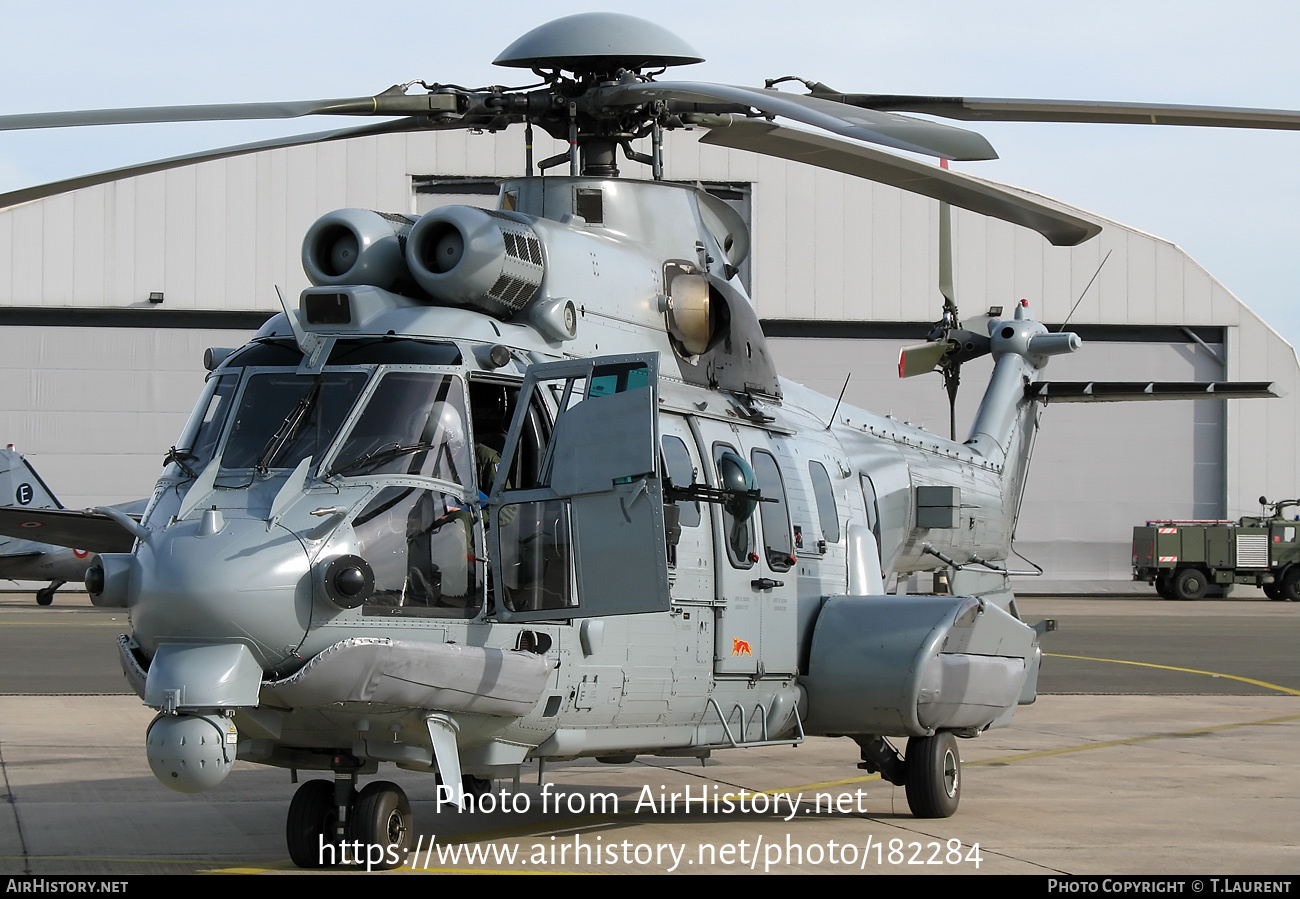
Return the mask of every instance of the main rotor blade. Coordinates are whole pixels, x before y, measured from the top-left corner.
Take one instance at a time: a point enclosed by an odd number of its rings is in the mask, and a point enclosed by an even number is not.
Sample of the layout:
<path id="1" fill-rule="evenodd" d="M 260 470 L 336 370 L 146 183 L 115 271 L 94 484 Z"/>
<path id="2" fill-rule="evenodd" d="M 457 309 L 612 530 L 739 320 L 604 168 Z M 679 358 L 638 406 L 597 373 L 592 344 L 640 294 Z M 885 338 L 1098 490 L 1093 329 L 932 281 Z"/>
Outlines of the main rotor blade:
<path id="1" fill-rule="evenodd" d="M 20 114 L 0 116 L 0 130 L 25 130 L 96 125 L 274 119 L 291 118 L 314 115 L 399 116 L 457 112 L 456 94 L 440 93 L 409 95 L 392 90 L 372 97 L 305 101 L 149 107 Z"/>
<path id="2" fill-rule="evenodd" d="M 672 108 L 687 104 L 699 104 L 716 108 L 720 103 L 729 106 L 756 109 L 768 115 L 780 116 L 844 136 L 901 150 L 963 161 L 997 158 L 997 154 L 982 135 L 968 130 L 884 112 L 858 108 L 816 97 L 746 87 L 688 82 L 651 82 L 620 85 L 599 89 L 593 99 L 597 106 L 632 105 L 662 100 Z"/>
<path id="3" fill-rule="evenodd" d="M 1102 226 L 991 182 L 832 138 L 763 122 L 743 120 L 728 122 L 727 117 L 700 117 L 696 120 L 712 128 L 699 142 L 740 149 L 813 165 L 889 185 L 1035 230 L 1056 246 L 1074 246 L 1100 233 Z"/>
<path id="4" fill-rule="evenodd" d="M 1024 122 L 1148 124 L 1292 130 L 1300 130 L 1300 111 L 1187 105 L 1167 105 L 1119 102 L 943 97 L 827 93 L 819 91 L 810 96 L 869 109 L 919 113 L 966 121 L 1020 121 Z"/>
<path id="5" fill-rule="evenodd" d="M 404 131 L 460 127 L 453 124 L 442 126 L 430 125 L 418 118 L 409 118 L 395 121 L 378 123 L 350 128 L 283 137 L 223 148 L 198 152 L 110 170 L 0 194 L 0 209 L 6 208 L 87 187 L 131 177 L 180 167 L 197 163 L 273 149 Z"/>

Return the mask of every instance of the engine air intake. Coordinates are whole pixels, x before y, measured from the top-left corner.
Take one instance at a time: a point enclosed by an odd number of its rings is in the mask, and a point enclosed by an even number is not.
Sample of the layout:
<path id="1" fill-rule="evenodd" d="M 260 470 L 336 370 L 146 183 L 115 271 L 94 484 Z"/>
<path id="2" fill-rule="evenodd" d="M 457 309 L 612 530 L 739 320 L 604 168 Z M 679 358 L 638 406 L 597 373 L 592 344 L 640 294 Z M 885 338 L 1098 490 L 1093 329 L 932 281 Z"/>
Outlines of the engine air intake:
<path id="1" fill-rule="evenodd" d="M 351 285 L 369 285 L 387 290 L 407 275 L 403 254 L 405 241 L 414 221 L 405 216 L 351 208 L 333 211 L 318 219 L 307 232 L 302 246 L 302 264 L 311 284 L 318 286 Z"/>
<path id="2" fill-rule="evenodd" d="M 451 304 L 473 306 L 500 318 L 509 318 L 526 306 L 538 292 L 545 271 L 541 242 L 531 227 L 524 223 L 492 211 L 463 206 L 451 206 L 435 210 L 422 217 L 411 230 L 406 251 L 408 267 L 419 286 L 440 301 Z"/>

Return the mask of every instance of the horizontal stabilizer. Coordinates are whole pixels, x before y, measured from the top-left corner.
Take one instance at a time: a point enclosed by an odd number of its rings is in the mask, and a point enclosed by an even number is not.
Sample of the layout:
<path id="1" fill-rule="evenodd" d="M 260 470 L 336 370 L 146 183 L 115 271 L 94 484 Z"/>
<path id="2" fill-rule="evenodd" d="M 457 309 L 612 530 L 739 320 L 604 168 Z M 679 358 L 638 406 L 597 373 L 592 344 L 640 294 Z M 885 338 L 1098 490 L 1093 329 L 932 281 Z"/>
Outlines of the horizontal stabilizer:
<path id="1" fill-rule="evenodd" d="M 107 515 L 95 512 L 60 509 L 32 509 L 23 507 L 5 506 L 0 508 L 0 534 L 32 541 L 102 553 L 130 552 L 136 536 Z M 137 513 L 133 518 L 140 519 Z"/>
<path id="2" fill-rule="evenodd" d="M 1100 402 L 1209 399 L 1275 398 L 1282 395 L 1273 382 L 1124 382 L 1090 381 L 1086 382 L 1036 382 L 1027 387 L 1027 395 L 1045 402 Z"/>

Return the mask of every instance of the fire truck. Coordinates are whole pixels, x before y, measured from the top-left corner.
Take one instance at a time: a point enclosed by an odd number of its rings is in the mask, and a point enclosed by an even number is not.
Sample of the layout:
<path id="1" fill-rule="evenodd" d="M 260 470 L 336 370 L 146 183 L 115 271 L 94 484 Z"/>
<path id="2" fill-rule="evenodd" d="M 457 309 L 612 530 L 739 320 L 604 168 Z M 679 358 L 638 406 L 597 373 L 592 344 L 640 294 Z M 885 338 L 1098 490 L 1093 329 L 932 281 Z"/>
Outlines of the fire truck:
<path id="1" fill-rule="evenodd" d="M 1165 599 L 1201 599 L 1209 587 L 1245 584 L 1258 586 L 1273 600 L 1300 601 L 1300 517 L 1285 519 L 1283 509 L 1300 505 L 1300 499 L 1271 503 L 1261 495 L 1260 502 L 1268 514 L 1244 517 L 1238 521 L 1149 521 L 1134 528 L 1132 549 L 1134 579 L 1149 582 Z"/>

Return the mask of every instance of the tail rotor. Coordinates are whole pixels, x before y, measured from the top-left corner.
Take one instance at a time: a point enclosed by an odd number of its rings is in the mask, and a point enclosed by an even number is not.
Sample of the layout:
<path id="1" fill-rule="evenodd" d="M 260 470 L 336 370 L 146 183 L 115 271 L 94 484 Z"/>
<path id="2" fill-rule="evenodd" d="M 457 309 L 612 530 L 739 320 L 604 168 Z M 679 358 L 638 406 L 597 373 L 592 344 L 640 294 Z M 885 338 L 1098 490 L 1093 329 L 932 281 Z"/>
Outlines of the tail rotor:
<path id="1" fill-rule="evenodd" d="M 966 322 L 960 320 L 954 289 L 951 217 L 951 206 L 941 201 L 939 224 L 939 288 L 944 300 L 941 316 L 928 334 L 926 343 L 905 347 L 900 351 L 899 376 L 904 378 L 936 371 L 942 372 L 950 407 L 950 438 L 956 440 L 955 404 L 960 384 L 960 371 L 962 363 L 990 353 L 990 341 L 987 331 L 988 315 L 980 316 Z"/>

